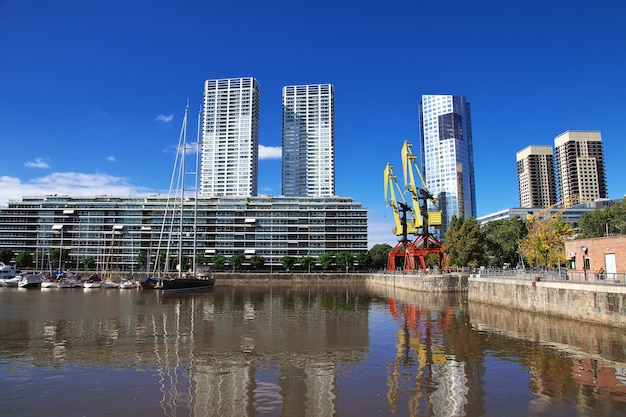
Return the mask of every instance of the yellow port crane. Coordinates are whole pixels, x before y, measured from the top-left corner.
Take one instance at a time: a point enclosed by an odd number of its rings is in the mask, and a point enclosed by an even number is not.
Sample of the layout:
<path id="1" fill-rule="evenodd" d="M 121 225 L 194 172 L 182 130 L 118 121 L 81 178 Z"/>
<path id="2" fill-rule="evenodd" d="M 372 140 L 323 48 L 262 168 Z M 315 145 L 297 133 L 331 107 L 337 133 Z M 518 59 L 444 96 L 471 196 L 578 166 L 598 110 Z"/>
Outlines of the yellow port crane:
<path id="1" fill-rule="evenodd" d="M 442 268 L 444 261 L 443 245 L 429 232 L 429 226 L 441 227 L 442 221 L 442 211 L 428 211 L 428 201 L 437 204 L 437 199 L 428 192 L 424 178 L 416 162 L 416 157 L 411 150 L 411 145 L 405 140 L 401 153 L 402 159 L 405 191 L 399 187 L 396 177 L 393 173 L 392 166 L 388 163 L 384 171 L 385 183 L 385 201 L 390 200 L 389 205 L 393 207 L 396 225 L 394 229 L 394 234 L 402 237 L 397 244 L 388 255 L 387 269 L 394 272 L 401 264 L 405 271 L 410 271 L 427 268 L 424 256 L 428 253 L 436 253 L 439 258 L 438 267 Z M 410 192 L 412 199 L 412 205 L 407 204 L 403 192 Z M 417 172 L 421 181 L 421 187 L 417 187 L 414 171 Z M 395 196 L 394 185 L 398 190 L 403 201 L 398 201 Z M 408 238 L 409 233 L 417 238 L 413 242 Z"/>

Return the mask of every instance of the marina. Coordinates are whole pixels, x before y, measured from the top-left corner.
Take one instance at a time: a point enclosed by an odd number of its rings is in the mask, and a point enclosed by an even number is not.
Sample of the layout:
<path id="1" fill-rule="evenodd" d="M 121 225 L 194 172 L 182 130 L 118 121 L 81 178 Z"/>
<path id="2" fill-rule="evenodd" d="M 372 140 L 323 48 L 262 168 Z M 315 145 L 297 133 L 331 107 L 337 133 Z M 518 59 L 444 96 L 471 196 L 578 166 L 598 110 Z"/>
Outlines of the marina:
<path id="1" fill-rule="evenodd" d="M 590 415 L 619 416 L 626 415 L 626 341 L 622 330 L 469 302 L 457 293 L 420 292 L 355 280 L 302 282 L 281 280 L 235 282 L 222 279 L 213 289 L 192 292 L 80 290 L 0 288 L 0 352 L 0 413 L 5 416 L 33 416 L 55 410 L 55 415 L 188 416 L 424 416 L 515 416 Z"/>

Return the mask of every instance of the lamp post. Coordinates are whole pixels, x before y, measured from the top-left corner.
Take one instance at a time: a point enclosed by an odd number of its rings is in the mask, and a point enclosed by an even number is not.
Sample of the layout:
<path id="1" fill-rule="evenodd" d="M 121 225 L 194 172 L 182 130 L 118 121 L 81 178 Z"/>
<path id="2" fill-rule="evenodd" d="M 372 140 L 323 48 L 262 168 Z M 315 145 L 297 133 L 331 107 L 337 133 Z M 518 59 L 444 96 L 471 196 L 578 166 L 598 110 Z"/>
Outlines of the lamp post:
<path id="1" fill-rule="evenodd" d="M 588 249 L 586 246 L 581 246 L 580 248 L 582 252 L 583 256 L 583 270 L 585 281 L 589 280 L 588 279 L 587 277 L 586 260 L 586 256 Z"/>

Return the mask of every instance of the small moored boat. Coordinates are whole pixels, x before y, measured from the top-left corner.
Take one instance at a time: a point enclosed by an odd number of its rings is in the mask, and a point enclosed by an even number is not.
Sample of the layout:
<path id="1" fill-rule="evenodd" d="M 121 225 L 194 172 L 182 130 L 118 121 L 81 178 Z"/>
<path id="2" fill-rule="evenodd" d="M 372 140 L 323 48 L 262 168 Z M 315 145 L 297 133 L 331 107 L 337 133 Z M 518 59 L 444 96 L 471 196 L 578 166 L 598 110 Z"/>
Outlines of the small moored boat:
<path id="1" fill-rule="evenodd" d="M 140 281 L 140 287 L 143 289 L 156 289 L 159 282 L 160 281 L 152 277 L 148 277 L 143 280 Z"/>
<path id="2" fill-rule="evenodd" d="M 49 278 L 45 279 L 44 280 L 41 284 L 41 288 L 56 288 L 57 286 L 57 281 L 53 279 Z"/>
<path id="3" fill-rule="evenodd" d="M 18 287 L 23 288 L 40 288 L 42 283 L 44 280 L 43 276 L 39 274 L 21 274 L 18 283 Z"/>
<path id="4" fill-rule="evenodd" d="M 108 289 L 115 289 L 120 288 L 120 284 L 118 282 L 112 281 L 106 280 L 108 281 L 104 281 L 103 286 L 103 288 Z"/>
<path id="5" fill-rule="evenodd" d="M 102 288 L 103 284 L 103 283 L 100 277 L 96 274 L 93 274 L 87 281 L 83 282 L 83 288 Z"/>
<path id="6" fill-rule="evenodd" d="M 1 282 L 0 286 L 11 287 L 16 288 L 18 285 L 18 283 L 21 279 L 20 275 L 15 277 L 4 279 L 2 279 Z"/>
<path id="7" fill-rule="evenodd" d="M 120 289 L 131 289 L 138 288 L 139 285 L 137 281 L 132 278 L 128 279 L 123 279 L 119 286 Z"/>

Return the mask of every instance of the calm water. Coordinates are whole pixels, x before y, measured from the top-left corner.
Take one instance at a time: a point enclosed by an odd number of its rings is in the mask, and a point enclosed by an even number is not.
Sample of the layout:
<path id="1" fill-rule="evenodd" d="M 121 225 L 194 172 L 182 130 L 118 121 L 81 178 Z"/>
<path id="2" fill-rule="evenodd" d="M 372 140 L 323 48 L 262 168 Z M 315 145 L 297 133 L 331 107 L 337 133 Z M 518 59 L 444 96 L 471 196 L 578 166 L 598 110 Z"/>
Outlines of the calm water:
<path id="1" fill-rule="evenodd" d="M 258 284 L 230 284 L 221 282 L 211 291 L 192 294 L 164 294 L 156 291 L 59 289 L 35 290 L 0 288 L 0 416 L 245 416 L 626 416 L 626 332 L 460 301 L 453 295 L 424 294 L 362 284 L 312 284 L 273 282 Z"/>

